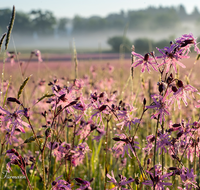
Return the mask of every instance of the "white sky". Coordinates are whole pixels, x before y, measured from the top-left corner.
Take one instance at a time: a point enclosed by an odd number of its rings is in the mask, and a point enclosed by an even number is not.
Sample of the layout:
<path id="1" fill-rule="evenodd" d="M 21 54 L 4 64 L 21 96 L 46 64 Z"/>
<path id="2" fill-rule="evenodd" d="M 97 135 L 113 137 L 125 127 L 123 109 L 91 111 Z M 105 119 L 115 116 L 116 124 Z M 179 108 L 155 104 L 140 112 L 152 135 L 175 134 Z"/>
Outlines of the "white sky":
<path id="1" fill-rule="evenodd" d="M 141 0 L 99 0 L 101 1 L 93 0 L 1 0 L 0 9 L 5 8 L 12 8 L 13 5 L 15 5 L 17 11 L 29 12 L 31 10 L 36 9 L 49 10 L 53 12 L 56 17 L 64 17 L 73 18 L 76 14 L 84 17 L 88 17 L 94 15 L 98 15 L 103 17 L 108 15 L 110 13 L 119 13 L 121 9 L 125 11 L 130 10 L 144 9 L 150 6 L 159 7 L 160 5 L 164 7 L 167 6 L 177 6 L 183 4 L 187 12 L 189 13 L 193 12 L 194 6 L 198 6 L 197 7 L 200 12 L 200 3 L 196 0 L 145 0 L 147 1 Z"/>

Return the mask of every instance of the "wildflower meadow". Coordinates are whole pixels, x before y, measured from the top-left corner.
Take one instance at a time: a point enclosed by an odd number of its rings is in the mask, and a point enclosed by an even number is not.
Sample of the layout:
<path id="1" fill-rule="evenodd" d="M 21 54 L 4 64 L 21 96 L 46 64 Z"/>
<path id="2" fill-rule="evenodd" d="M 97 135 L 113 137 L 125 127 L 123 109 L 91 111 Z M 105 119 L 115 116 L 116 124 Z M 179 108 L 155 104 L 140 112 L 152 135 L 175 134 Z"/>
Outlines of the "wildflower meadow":
<path id="1" fill-rule="evenodd" d="M 15 51 L 9 51 L 8 47 L 14 26 L 15 12 L 14 6 L 7 32 L 1 36 L 0 44 L 2 60 L 0 119 L 1 140 L 0 149 L 0 189 L 4 190 L 13 189 L 19 190 L 23 189 L 38 190 L 105 190 L 109 189 L 116 190 L 144 190 L 148 189 L 159 190 L 167 190 L 200 189 L 200 118 L 199 111 L 200 107 L 198 61 L 200 57 L 200 50 L 193 34 L 185 34 L 169 42 L 169 47 L 157 47 L 156 51 L 148 52 L 143 55 L 138 54 L 134 46 L 130 47 L 130 60 L 125 64 L 122 56 L 116 65 L 102 61 L 98 64 L 79 63 L 75 47 L 70 65 L 63 66 L 59 73 L 55 66 L 51 71 L 47 66 L 42 70 L 45 61 L 40 51 L 36 50 L 30 52 L 28 61 L 22 62 L 16 46 Z M 31 62 L 37 57 L 37 62 Z"/>

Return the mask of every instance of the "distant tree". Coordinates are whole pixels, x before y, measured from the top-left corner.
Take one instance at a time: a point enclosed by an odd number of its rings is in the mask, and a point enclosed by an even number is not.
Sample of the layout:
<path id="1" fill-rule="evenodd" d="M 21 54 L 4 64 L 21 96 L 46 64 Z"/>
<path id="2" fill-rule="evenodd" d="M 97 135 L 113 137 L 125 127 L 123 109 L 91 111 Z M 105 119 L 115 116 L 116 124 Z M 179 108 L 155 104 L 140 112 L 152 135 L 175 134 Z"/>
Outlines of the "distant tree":
<path id="1" fill-rule="evenodd" d="M 135 50 L 140 53 L 146 53 L 152 51 L 152 47 L 154 46 L 154 42 L 152 40 L 145 38 L 140 38 L 135 40 L 134 39 L 133 45 L 135 46 Z"/>
<path id="2" fill-rule="evenodd" d="M 129 27 L 132 28 L 140 30 L 140 29 L 144 29 L 148 28 L 150 19 L 151 19 L 151 15 L 148 14 L 144 12 L 140 11 L 134 12 L 136 11 L 129 11 L 128 14 L 128 19 Z"/>
<path id="3" fill-rule="evenodd" d="M 86 23 L 86 27 L 88 30 L 89 31 L 96 31 L 101 29 L 101 30 L 106 28 L 106 19 L 102 18 L 98 16 L 93 16 L 89 18 L 88 18 Z"/>
<path id="4" fill-rule="evenodd" d="M 121 11 L 120 14 L 110 14 L 105 18 L 107 22 L 107 28 L 120 29 L 125 27 L 127 22 L 126 17 L 125 19 L 125 15 L 123 11 Z"/>
<path id="5" fill-rule="evenodd" d="M 86 19 L 81 17 L 82 16 L 76 15 L 73 19 L 73 29 L 75 32 L 79 32 L 86 29 L 85 25 L 86 23 Z"/>
<path id="6" fill-rule="evenodd" d="M 156 50 L 156 47 L 161 48 L 161 49 L 167 46 L 169 47 L 170 43 L 170 41 L 166 39 L 164 39 L 153 43 L 153 49 Z"/>
<path id="7" fill-rule="evenodd" d="M 188 16 L 186 12 L 186 11 L 185 7 L 181 4 L 178 8 L 178 14 L 180 19 L 183 20 Z"/>
<path id="8" fill-rule="evenodd" d="M 115 52 L 119 52 L 121 47 L 122 48 L 124 48 L 122 49 L 126 52 L 130 52 L 131 50 L 132 43 L 131 42 L 127 37 L 119 36 L 114 36 L 116 37 L 112 37 L 108 39 L 107 43 L 111 46 L 113 51 Z"/>
<path id="9" fill-rule="evenodd" d="M 177 28 L 179 25 L 180 21 L 177 14 L 175 10 L 171 9 L 170 11 L 157 14 L 154 18 L 154 22 L 153 20 L 151 27 L 154 28 L 160 28 L 164 29 Z"/>
<path id="10" fill-rule="evenodd" d="M 40 10 L 34 10 L 30 12 L 32 19 L 32 20 L 34 31 L 35 31 L 39 34 L 52 34 L 54 31 L 54 27 L 56 23 L 56 19 L 51 11 L 46 11 L 44 12 Z"/>
<path id="11" fill-rule="evenodd" d="M 193 12 L 191 14 L 191 18 L 194 19 L 198 19 L 200 16 L 198 8 L 195 6 Z"/>
<path id="12" fill-rule="evenodd" d="M 1 17 L 0 22 L 0 27 L 2 28 L 3 32 L 4 30 L 7 31 L 7 27 L 9 22 L 10 22 L 10 17 L 11 13 L 12 13 L 10 9 L 1 9 L 0 12 L 0 19 Z"/>
<path id="13" fill-rule="evenodd" d="M 66 34 L 67 30 L 67 25 L 69 21 L 69 19 L 67 18 L 61 18 L 57 20 L 57 27 L 58 33 L 59 35 Z"/>
<path id="14" fill-rule="evenodd" d="M 13 32 L 17 32 L 18 33 L 22 32 L 24 33 L 28 33 L 32 32 L 33 26 L 32 21 L 31 23 L 30 15 L 26 14 L 27 13 L 19 12 L 20 11 L 16 12 L 15 21 L 15 26 L 13 30 Z"/>

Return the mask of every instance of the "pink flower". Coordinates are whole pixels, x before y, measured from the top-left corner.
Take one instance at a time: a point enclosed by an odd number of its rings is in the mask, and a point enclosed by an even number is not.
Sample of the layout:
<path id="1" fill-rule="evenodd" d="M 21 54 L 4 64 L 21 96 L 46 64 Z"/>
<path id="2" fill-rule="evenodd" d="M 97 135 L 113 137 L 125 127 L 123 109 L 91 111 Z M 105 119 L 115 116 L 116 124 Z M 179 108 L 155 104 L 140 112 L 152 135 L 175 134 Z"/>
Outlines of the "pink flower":
<path id="1" fill-rule="evenodd" d="M 127 190 L 124 188 L 123 189 L 124 186 L 134 181 L 134 180 L 133 178 L 129 178 L 127 181 L 127 178 L 119 174 L 120 180 L 118 183 L 114 176 L 113 170 L 112 169 L 111 174 L 113 175 L 107 174 L 107 177 L 112 181 L 107 181 L 114 184 L 115 186 L 115 187 L 111 189 L 113 190 L 118 190 L 119 188 L 123 190 Z"/>
<path id="2" fill-rule="evenodd" d="M 172 97 L 170 98 L 169 103 L 170 104 L 174 103 L 175 99 L 176 100 L 178 104 L 178 108 L 180 109 L 180 100 L 182 99 L 186 107 L 188 105 L 187 100 L 187 98 L 190 99 L 189 94 L 189 92 L 197 92 L 198 90 L 192 86 L 190 85 L 188 85 L 184 86 L 182 82 L 183 81 L 178 80 L 177 84 L 179 88 L 178 89 L 176 92 L 174 92 Z"/>
<path id="3" fill-rule="evenodd" d="M 157 64 L 154 59 L 155 58 L 150 57 L 149 54 L 145 54 L 145 56 L 143 56 L 134 52 L 132 52 L 133 55 L 139 58 L 139 59 L 135 61 L 132 65 L 132 67 L 137 67 L 139 65 L 143 65 L 141 72 L 144 72 L 146 67 L 149 73 L 150 72 L 149 68 L 149 64 L 155 71 L 157 71 L 156 67 L 155 66 L 153 66 Z"/>
<path id="4" fill-rule="evenodd" d="M 122 122 L 117 124 L 117 125 L 121 125 L 121 130 L 122 130 L 124 126 L 129 127 L 129 130 L 131 130 L 131 125 L 133 124 L 140 123 L 140 119 L 132 117 L 134 116 L 133 110 L 134 111 L 137 109 L 132 106 L 130 106 L 130 110 L 119 110 L 117 115 L 120 120 L 124 120 Z"/>
<path id="5" fill-rule="evenodd" d="M 89 181 L 84 180 L 80 178 L 74 178 L 76 181 L 77 182 L 79 183 L 77 185 L 80 187 L 76 190 L 92 190 L 91 186 L 90 185 L 93 180 L 93 178 Z"/>
<path id="6" fill-rule="evenodd" d="M 162 166 L 160 165 L 155 165 L 155 177 L 154 174 L 154 168 L 152 168 L 148 171 L 145 172 L 149 173 L 151 180 L 146 180 L 148 181 L 143 182 L 143 184 L 151 186 L 154 186 L 155 184 L 155 190 L 164 190 L 164 187 L 167 186 L 171 186 L 172 184 L 173 183 L 165 182 L 166 179 L 164 178 L 169 178 L 173 173 L 174 172 L 168 173 L 166 173 L 162 175 Z"/>
<path id="7" fill-rule="evenodd" d="M 21 118 L 24 114 L 24 110 L 17 110 L 12 113 L 6 110 L 0 106 L 0 115 L 1 121 L 8 122 L 10 123 L 10 126 L 12 126 L 11 135 L 13 135 L 15 131 L 15 129 L 17 129 L 22 132 L 25 133 L 25 131 L 23 127 L 24 126 L 30 128 L 30 125 L 22 120 Z"/>
<path id="8" fill-rule="evenodd" d="M 91 140 L 94 140 L 99 141 L 106 133 L 104 127 L 102 128 L 97 128 L 96 131 L 97 131 L 99 135 L 97 136 L 93 136 L 95 137 Z"/>
<path id="9" fill-rule="evenodd" d="M 166 99 L 166 94 L 163 98 L 161 95 L 153 95 L 151 96 L 154 102 L 153 105 L 147 106 L 145 107 L 148 108 L 152 108 L 156 110 L 157 112 L 154 114 L 153 114 L 151 118 L 153 119 L 154 118 L 158 118 L 159 115 L 160 124 L 162 124 L 162 121 L 165 121 L 165 115 L 169 115 L 168 109 L 168 105 Z"/>
<path id="10" fill-rule="evenodd" d="M 71 186 L 67 181 L 63 180 L 59 180 L 59 178 L 63 177 L 61 176 L 57 178 L 56 179 L 56 180 L 52 182 L 52 190 L 71 190 Z"/>
<path id="11" fill-rule="evenodd" d="M 18 165 L 20 168 L 23 175 L 27 174 L 26 173 L 26 166 L 28 165 L 27 160 L 20 155 L 15 149 L 9 149 L 11 150 L 7 150 L 6 153 L 10 158 L 10 162 L 7 163 L 6 168 L 7 166 L 7 171 L 10 173 L 11 170 L 12 172 L 11 165 Z"/>
<path id="12" fill-rule="evenodd" d="M 188 54 L 190 50 L 188 49 L 192 46 L 190 45 L 194 45 L 194 49 L 199 55 L 200 53 L 200 51 L 198 47 L 196 46 L 200 43 L 197 43 L 196 40 L 198 38 L 194 38 L 193 34 L 191 32 L 190 34 L 186 34 L 182 35 L 182 37 L 176 39 L 176 43 L 179 43 L 181 48 L 184 49 Z"/>
<path id="13" fill-rule="evenodd" d="M 42 62 L 43 61 L 41 57 L 41 52 L 38 50 L 33 50 L 35 51 L 31 52 L 31 54 L 36 56 L 38 58 L 38 62 Z"/>
<path id="14" fill-rule="evenodd" d="M 116 155 L 119 156 L 117 155 L 122 155 L 123 158 L 125 154 L 125 151 L 131 159 L 132 157 L 130 155 L 129 150 L 129 148 L 135 157 L 135 153 L 133 149 L 138 148 L 139 150 L 139 147 L 134 144 L 139 144 L 139 143 L 130 138 L 128 139 L 125 134 L 115 134 L 121 138 L 115 137 L 117 138 L 113 138 L 113 140 L 117 141 L 113 148 L 112 148 L 115 152 Z"/>
<path id="15" fill-rule="evenodd" d="M 191 185 L 195 188 L 199 187 L 195 184 L 198 182 L 195 181 L 196 175 L 194 175 L 193 170 L 192 168 L 190 173 L 189 170 L 190 169 L 183 167 L 181 170 L 181 175 L 180 173 L 181 180 L 184 185 L 186 188 L 187 189 L 191 189 L 192 187 L 189 188 L 190 184 Z"/>
<path id="16" fill-rule="evenodd" d="M 16 56 L 15 52 L 7 52 L 8 59 L 7 57 L 6 61 L 10 61 L 12 67 L 15 63 L 15 60 L 13 60 L 17 57 Z"/>
<path id="17" fill-rule="evenodd" d="M 82 163 L 86 153 L 90 151 L 88 144 L 85 142 L 80 144 L 73 150 L 71 150 L 72 156 L 72 163 L 76 168 L 76 166 L 81 164 Z"/>
<path id="18" fill-rule="evenodd" d="M 170 69 L 171 64 L 177 74 L 176 63 L 180 65 L 183 68 L 185 68 L 185 64 L 184 66 L 180 61 L 179 63 L 178 59 L 186 58 L 190 58 L 187 56 L 181 54 L 183 54 L 183 50 L 179 49 L 177 46 L 177 44 L 173 44 L 169 47 L 164 47 L 164 49 L 161 49 L 157 48 L 157 50 L 163 55 L 161 56 L 156 57 L 158 58 L 162 58 L 163 60 L 163 61 L 159 66 L 159 67 L 163 65 L 166 65 L 166 73 L 168 73 Z"/>

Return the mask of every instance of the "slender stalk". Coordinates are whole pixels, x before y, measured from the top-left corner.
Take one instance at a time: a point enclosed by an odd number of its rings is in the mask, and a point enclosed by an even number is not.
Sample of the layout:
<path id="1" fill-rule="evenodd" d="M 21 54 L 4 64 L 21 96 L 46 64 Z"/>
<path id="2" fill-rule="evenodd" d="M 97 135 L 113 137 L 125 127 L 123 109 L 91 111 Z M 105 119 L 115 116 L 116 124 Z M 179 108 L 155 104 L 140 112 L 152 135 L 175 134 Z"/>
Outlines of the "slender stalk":
<path id="1" fill-rule="evenodd" d="M 163 176 L 164 166 L 164 161 L 165 163 L 164 156 L 164 151 L 162 150 L 161 158 L 162 168 L 162 174 Z M 162 134 L 164 134 L 164 123 L 163 121 L 161 126 L 162 130 Z"/>
<path id="2" fill-rule="evenodd" d="M 22 76 L 24 77 L 27 69 L 32 58 L 33 54 L 31 53 L 28 61 L 24 69 L 24 71 L 22 71 Z"/>
<path id="3" fill-rule="evenodd" d="M 25 174 L 25 176 L 27 180 L 29 188 L 32 190 L 33 190 L 31 186 L 30 182 L 27 175 L 26 171 L 24 172 Z"/>
<path id="4" fill-rule="evenodd" d="M 39 141 L 36 134 L 30 121 L 30 119 L 31 118 L 27 117 L 28 122 L 30 126 L 34 136 L 39 147 L 40 151 L 42 151 L 40 145 Z"/>
<path id="5" fill-rule="evenodd" d="M 106 143 L 105 147 L 106 145 L 105 150 L 105 177 L 104 181 L 105 179 L 104 184 L 104 190 L 106 190 L 107 181 L 106 178 L 108 172 L 107 167 L 107 158 L 108 144 L 108 124 L 110 120 L 108 119 L 107 119 L 106 134 L 105 145 Z"/>
<path id="6" fill-rule="evenodd" d="M 67 176 L 67 180 L 65 180 L 69 182 L 70 180 L 70 178 L 72 170 L 72 159 L 70 159 L 69 168 L 68 175 Z M 72 144 L 71 150 L 75 149 L 74 148 L 75 141 L 76 131 L 76 123 L 75 123 L 73 135 Z"/>
<path id="7" fill-rule="evenodd" d="M 42 155 L 42 165 L 43 179 L 43 190 L 46 190 L 46 185 L 45 172 L 45 165 L 44 158 L 45 160 L 44 148 L 41 153 Z"/>
<path id="8" fill-rule="evenodd" d="M 197 147 L 196 139 L 194 140 L 195 142 L 194 141 L 195 145 L 194 159 L 194 163 L 193 168 L 194 174 L 195 176 L 196 168 L 196 147 L 197 149 L 196 145 Z"/>
<path id="9" fill-rule="evenodd" d="M 155 139 L 154 152 L 153 166 L 154 168 L 154 179 L 155 177 L 155 170 L 156 156 L 156 148 L 157 138 L 157 134 L 158 130 L 159 122 L 160 115 L 159 115 L 157 120 L 157 124 L 155 134 Z M 155 183 L 153 180 L 153 189 L 155 190 Z"/>

